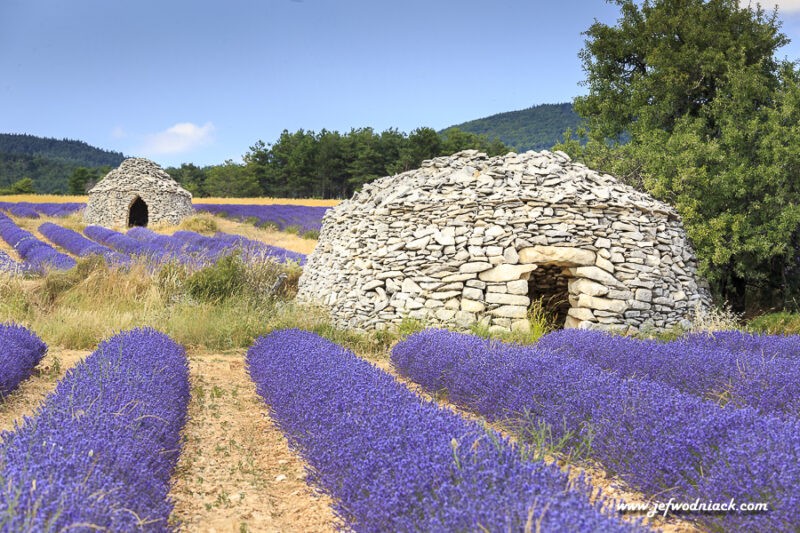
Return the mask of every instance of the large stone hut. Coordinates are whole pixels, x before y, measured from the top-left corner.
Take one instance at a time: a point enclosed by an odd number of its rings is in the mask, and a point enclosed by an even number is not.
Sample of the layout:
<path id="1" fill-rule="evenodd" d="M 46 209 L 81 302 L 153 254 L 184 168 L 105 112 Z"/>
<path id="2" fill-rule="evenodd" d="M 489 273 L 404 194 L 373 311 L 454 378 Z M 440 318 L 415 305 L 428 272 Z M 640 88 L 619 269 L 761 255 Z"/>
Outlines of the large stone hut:
<path id="1" fill-rule="evenodd" d="M 317 247 L 311 255 L 300 279 L 299 298 L 326 306 L 337 325 L 362 330 L 396 326 L 406 317 L 462 329 L 479 322 L 495 330 L 528 329 L 528 312 L 536 300 L 557 316 L 563 327 L 623 330 L 666 329 L 683 323 L 711 304 L 707 289 L 696 273 L 696 261 L 679 217 L 672 208 L 614 179 L 574 162 L 563 152 L 530 152 L 490 158 L 473 150 L 423 162 L 422 168 L 376 180 L 326 214 Z"/>
<path id="2" fill-rule="evenodd" d="M 118 168 L 111 171 L 95 186 L 88 192 L 89 198 L 84 214 L 85 220 L 89 223 L 109 227 L 119 227 L 146 226 L 153 223 L 164 222 L 177 225 L 184 217 L 194 214 L 191 193 L 181 187 L 157 164 L 145 158 L 128 158 Z"/>

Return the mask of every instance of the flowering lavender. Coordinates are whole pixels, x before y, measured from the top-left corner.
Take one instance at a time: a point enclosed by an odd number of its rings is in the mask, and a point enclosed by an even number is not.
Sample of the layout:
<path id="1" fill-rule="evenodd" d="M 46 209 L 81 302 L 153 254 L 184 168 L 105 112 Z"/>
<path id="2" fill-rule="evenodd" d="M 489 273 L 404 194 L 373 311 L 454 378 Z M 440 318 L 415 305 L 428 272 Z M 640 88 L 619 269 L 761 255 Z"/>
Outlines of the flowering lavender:
<path id="1" fill-rule="evenodd" d="M 129 262 L 129 257 L 88 239 L 75 231 L 57 225 L 49 222 L 39 225 L 39 232 L 52 242 L 60 246 L 69 252 L 80 257 L 86 257 L 90 255 L 100 255 L 104 257 L 107 263 L 114 264 L 125 264 Z"/>
<path id="2" fill-rule="evenodd" d="M 688 334 L 676 341 L 687 346 L 712 350 L 724 349 L 736 353 L 746 353 L 750 355 L 761 356 L 766 359 L 777 357 L 785 357 L 800 358 L 800 335 L 778 335 L 754 334 L 741 331 L 719 331 L 721 332 Z"/>
<path id="3" fill-rule="evenodd" d="M 391 360 L 399 371 L 431 392 L 445 391 L 450 400 L 494 420 L 509 422 L 523 433 L 548 425 L 556 441 L 563 439 L 568 451 L 591 442 L 591 456 L 636 488 L 661 499 L 672 497 L 685 501 L 704 500 L 727 501 L 734 497 L 740 502 L 768 502 L 771 512 L 759 514 L 734 513 L 718 516 L 691 517 L 708 525 L 721 526 L 730 530 L 792 530 L 797 526 L 796 511 L 800 496 L 800 421 L 760 415 L 752 408 L 721 408 L 714 403 L 679 391 L 661 382 L 620 377 L 579 358 L 571 358 L 540 348 L 503 345 L 452 332 L 431 330 L 413 335 L 394 347 Z"/>
<path id="4" fill-rule="evenodd" d="M 85 203 L 69 202 L 60 203 L 54 202 L 33 203 L 29 202 L 0 202 L 0 210 L 5 210 L 15 216 L 33 218 L 39 218 L 39 215 L 58 217 L 66 216 L 85 207 Z"/>
<path id="5" fill-rule="evenodd" d="M 35 367 L 45 355 L 48 347 L 36 335 L 26 328 L 17 325 L 0 323 L 0 397 L 5 396 L 16 388 L 20 383 L 31 375 Z"/>
<path id="6" fill-rule="evenodd" d="M 304 265 L 307 257 L 303 254 L 247 238 L 240 235 L 227 234 L 222 232 L 217 232 L 213 238 L 227 244 L 230 248 L 237 249 L 241 249 L 246 260 L 258 259 L 268 257 L 283 263 L 290 261 L 296 262 L 300 265 Z"/>
<path id="7" fill-rule="evenodd" d="M 49 245 L 39 240 L 32 234 L 18 227 L 9 217 L 0 212 L 0 235 L 7 243 L 13 247 L 26 262 L 30 269 L 41 273 L 51 268 L 61 270 L 67 270 L 75 266 L 75 260 L 69 256 L 58 251 Z"/>
<path id="8" fill-rule="evenodd" d="M 329 207 L 278 204 L 260 205 L 212 204 L 195 204 L 195 210 L 202 212 L 207 212 L 217 215 L 226 216 L 238 220 L 255 219 L 259 225 L 272 224 L 283 230 L 289 227 L 297 227 L 301 235 L 311 231 L 320 231 L 322 223 L 322 219 Z"/>
<path id="9" fill-rule="evenodd" d="M 116 250 L 121 253 L 131 256 L 142 256 L 154 261 L 168 260 L 172 255 L 153 244 L 140 241 L 119 232 L 99 226 L 91 225 L 84 228 L 84 234 L 91 239 Z"/>
<path id="10" fill-rule="evenodd" d="M 310 480 L 335 497 L 335 509 L 346 527 L 358 531 L 490 531 L 523 530 L 526 524 L 540 524 L 543 531 L 631 530 L 636 528 L 601 514 L 599 504 L 589 505 L 586 486 L 579 481 L 572 489 L 565 474 L 550 464 L 523 461 L 518 451 L 500 436 L 418 397 L 389 376 L 343 348 L 313 334 L 296 330 L 283 330 L 258 339 L 247 353 L 247 365 L 251 376 L 285 434 L 310 464 Z"/>
<path id="11" fill-rule="evenodd" d="M 16 274 L 21 273 L 27 271 L 26 264 L 17 262 L 6 253 L 0 249 L 0 273 L 5 273 Z"/>
<path id="12" fill-rule="evenodd" d="M 167 522 L 172 506 L 168 499 L 170 476 L 180 452 L 180 431 L 185 420 L 189 395 L 188 368 L 183 349 L 165 335 L 151 329 L 137 329 L 119 334 L 99 345 L 97 350 L 66 375 L 36 413 L 13 432 L 5 433 L 0 449 L 2 485 L 0 489 L 0 522 L 4 531 L 63 531 L 67 530 L 148 531 L 169 531 Z"/>
<path id="13" fill-rule="evenodd" d="M 39 213 L 34 209 L 32 205 L 26 202 L 2 202 L 0 205 L 0 209 L 7 211 L 11 215 L 23 218 L 39 218 Z"/>
<path id="14" fill-rule="evenodd" d="M 669 343 L 610 335 L 606 333 L 571 329 L 554 332 L 541 338 L 536 346 L 567 356 L 579 358 L 625 377 L 641 377 L 662 382 L 688 393 L 738 406 L 751 406 L 763 413 L 796 416 L 800 415 L 800 358 L 777 356 L 799 342 L 793 337 L 769 336 L 754 336 L 744 333 L 690 335 Z"/>

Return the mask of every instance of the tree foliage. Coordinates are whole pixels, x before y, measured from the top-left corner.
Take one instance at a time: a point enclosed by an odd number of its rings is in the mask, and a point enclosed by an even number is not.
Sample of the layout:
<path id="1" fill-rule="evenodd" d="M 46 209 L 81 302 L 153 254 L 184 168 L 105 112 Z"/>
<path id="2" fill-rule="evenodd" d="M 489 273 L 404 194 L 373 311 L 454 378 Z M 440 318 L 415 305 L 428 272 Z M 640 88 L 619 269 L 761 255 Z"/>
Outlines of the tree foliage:
<path id="1" fill-rule="evenodd" d="M 589 140 L 585 146 L 569 139 L 560 147 L 594 167 L 619 175 L 625 181 L 676 206 L 698 253 L 703 274 L 710 280 L 717 294 L 741 311 L 747 306 L 788 305 L 798 296 L 798 237 L 800 233 L 800 198 L 797 181 L 800 170 L 800 95 L 795 64 L 776 60 L 776 50 L 789 41 L 781 32 L 776 11 L 768 14 L 760 7 L 742 7 L 734 0 L 660 0 L 638 3 L 631 0 L 615 0 L 622 13 L 615 27 L 596 22 L 588 29 L 586 45 L 581 54 L 589 93 L 575 100 L 575 108 L 587 121 L 581 134 Z"/>
<path id="2" fill-rule="evenodd" d="M 121 153 L 103 150 L 93 147 L 82 141 L 46 138 L 23 134 L 0 134 L 0 188 L 8 188 L 11 184 L 28 177 L 33 181 L 34 192 L 63 194 L 70 191 L 69 178 L 76 169 L 83 167 L 90 169 L 117 167 L 125 158 Z"/>
<path id="3" fill-rule="evenodd" d="M 318 133 L 301 129 L 295 132 L 283 131 L 275 143 L 267 144 L 259 139 L 243 157 L 242 165 L 229 160 L 223 165 L 201 168 L 185 163 L 179 168 L 166 168 L 169 174 L 196 196 L 225 196 L 232 197 L 263 196 L 297 198 L 343 198 L 351 196 L 362 185 L 380 177 L 418 168 L 423 160 L 467 149 L 477 149 L 492 155 L 504 154 L 509 150 L 504 144 L 472 133 L 451 129 L 441 135 L 431 128 L 418 128 L 407 135 L 392 128 L 379 133 L 370 128 L 356 128 L 344 134 L 324 129 Z"/>

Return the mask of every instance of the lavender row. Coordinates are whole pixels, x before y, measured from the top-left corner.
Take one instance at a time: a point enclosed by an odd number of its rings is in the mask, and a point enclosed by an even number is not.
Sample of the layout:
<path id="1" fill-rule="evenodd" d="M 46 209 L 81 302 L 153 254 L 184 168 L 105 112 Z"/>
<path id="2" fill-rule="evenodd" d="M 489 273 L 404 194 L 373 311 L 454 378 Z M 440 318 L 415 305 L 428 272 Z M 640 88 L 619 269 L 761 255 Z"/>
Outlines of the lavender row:
<path id="1" fill-rule="evenodd" d="M 689 334 L 675 341 L 686 345 L 699 348 L 720 349 L 725 349 L 735 353 L 746 353 L 751 356 L 760 356 L 765 359 L 780 357 L 800 358 L 800 335 L 780 335 L 754 334 L 741 331 L 719 331 L 721 332 Z"/>
<path id="2" fill-rule="evenodd" d="M 320 206 L 287 205 L 281 204 L 258 205 L 222 204 L 195 204 L 195 210 L 202 212 L 206 212 L 239 220 L 254 219 L 258 225 L 272 224 L 282 231 L 290 227 L 297 227 L 300 234 L 320 230 L 323 216 L 329 208 Z"/>
<path id="3" fill-rule="evenodd" d="M 306 259 L 305 255 L 241 236 L 219 232 L 212 237 L 208 237 L 195 232 L 187 231 L 176 231 L 172 237 L 180 240 L 197 249 L 205 250 L 206 255 L 210 258 L 214 259 L 230 253 L 237 250 L 241 251 L 246 261 L 255 261 L 267 258 L 280 262 L 294 261 L 301 265 L 305 264 Z"/>
<path id="4" fill-rule="evenodd" d="M 122 233 L 101 226 L 91 225 L 84 228 L 84 234 L 92 240 L 102 244 L 128 256 L 140 256 L 145 257 L 150 260 L 158 262 L 170 259 L 173 255 L 157 246 L 153 244 L 140 241 Z"/>
<path id="5" fill-rule="evenodd" d="M 800 358 L 769 356 L 764 351 L 793 342 L 777 338 L 773 341 L 766 336 L 756 337 L 743 334 L 713 336 L 705 335 L 692 335 L 673 342 L 663 343 L 651 340 L 639 340 L 605 333 L 571 329 L 554 332 L 541 338 L 537 345 L 540 349 L 552 351 L 561 355 L 581 359 L 624 377 L 641 377 L 665 383 L 687 393 L 734 406 L 750 406 L 762 413 L 797 417 L 800 412 Z M 735 344 L 736 339 L 743 340 L 740 347 Z"/>
<path id="6" fill-rule="evenodd" d="M 54 217 L 61 217 L 66 216 L 81 209 L 85 208 L 85 203 L 69 202 L 62 203 L 50 202 L 39 203 L 31 202 L 0 202 L 0 210 L 6 211 L 12 215 L 20 217 L 33 218 L 38 218 L 42 215 Z"/>
<path id="7" fill-rule="evenodd" d="M 47 351 L 47 346 L 31 331 L 21 326 L 10 324 L 0 324 L 0 398 L 16 389 L 18 385 L 32 374 L 34 369 L 44 356 Z"/>
<path id="8" fill-rule="evenodd" d="M 47 222 L 39 225 L 39 232 L 52 242 L 71 253 L 79 257 L 86 257 L 92 255 L 100 255 L 110 264 L 126 264 L 130 261 L 129 257 L 88 239 L 79 233 L 52 223 Z"/>
<path id="9" fill-rule="evenodd" d="M 245 259 L 256 260 L 269 257 L 280 262 L 285 262 L 289 261 L 296 262 L 300 265 L 304 265 L 307 259 L 306 255 L 275 246 L 266 244 L 260 241 L 249 239 L 243 236 L 219 232 L 215 234 L 214 238 L 225 243 L 229 247 L 242 250 L 244 255 Z"/>
<path id="10" fill-rule="evenodd" d="M 8 244 L 14 248 L 25 261 L 30 269 L 42 273 L 48 269 L 68 270 L 76 265 L 75 260 L 69 256 L 58 251 L 49 245 L 36 238 L 33 234 L 18 227 L 9 217 L 0 212 L 0 235 Z"/>
<path id="11" fill-rule="evenodd" d="M 449 400 L 495 421 L 502 421 L 517 427 L 523 433 L 549 427 L 555 441 L 563 439 L 569 452 L 590 443 L 592 457 L 637 489 L 664 501 L 672 496 L 680 501 L 711 501 L 766 502 L 770 512 L 754 514 L 736 513 L 692 517 L 707 526 L 733 530 L 790 531 L 797 527 L 796 509 L 800 501 L 800 430 L 799 422 L 761 415 L 751 408 L 726 409 L 656 381 L 622 378 L 581 359 L 570 358 L 539 348 L 495 344 L 475 337 L 431 329 L 411 336 L 394 347 L 391 360 L 399 371 L 431 392 L 445 391 Z"/>
<path id="12" fill-rule="evenodd" d="M 0 249 L 0 273 L 5 273 L 16 274 L 23 273 L 27 270 L 27 266 L 23 263 L 16 261 L 6 253 Z"/>
<path id="13" fill-rule="evenodd" d="M 180 452 L 180 431 L 185 421 L 189 396 L 188 368 L 183 349 L 166 336 L 151 329 L 139 329 L 119 334 L 99 345 L 97 350 L 65 376 L 35 415 L 11 433 L 5 433 L 0 452 L 2 463 L 0 494 L 0 522 L 4 531 L 64 531 L 73 529 L 115 531 L 169 531 L 167 520 L 173 506 L 168 499 L 171 474 Z"/>
<path id="14" fill-rule="evenodd" d="M 502 437 L 418 397 L 388 375 L 343 348 L 313 334 L 296 330 L 283 330 L 258 339 L 247 353 L 247 365 L 252 378 L 290 442 L 310 464 L 309 480 L 333 495 L 335 510 L 347 528 L 359 531 L 492 531 L 523 530 L 526 524 L 540 524 L 543 531 L 629 530 L 634 528 L 602 514 L 599 504 L 588 504 L 588 489 L 579 481 L 573 489 L 562 471 L 541 462 L 526 462 Z"/>

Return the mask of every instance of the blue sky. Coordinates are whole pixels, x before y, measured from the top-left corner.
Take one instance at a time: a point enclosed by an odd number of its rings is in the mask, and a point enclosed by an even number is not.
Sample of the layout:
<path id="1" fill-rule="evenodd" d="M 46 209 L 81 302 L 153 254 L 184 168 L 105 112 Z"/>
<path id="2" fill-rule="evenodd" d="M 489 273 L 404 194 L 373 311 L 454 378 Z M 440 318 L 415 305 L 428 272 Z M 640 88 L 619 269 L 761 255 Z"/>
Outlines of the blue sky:
<path id="1" fill-rule="evenodd" d="M 577 55 L 583 44 L 581 33 L 596 19 L 611 24 L 618 17 L 616 7 L 601 0 L 564 0 L 557 2 L 522 0 L 406 0 L 398 3 L 375 0 L 65 0 L 0 0 L 0 132 L 78 139 L 103 148 L 150 158 L 165 166 L 189 162 L 201 165 L 220 163 L 229 158 L 237 161 L 258 139 L 273 143 L 283 129 L 338 130 L 370 126 L 380 131 L 394 126 L 405 133 L 423 125 L 439 129 L 468 120 L 543 103 L 564 102 L 583 92 L 581 65 Z M 781 50 L 781 56 L 800 59 L 800 0 L 780 0 L 784 33 L 796 41 Z"/>

